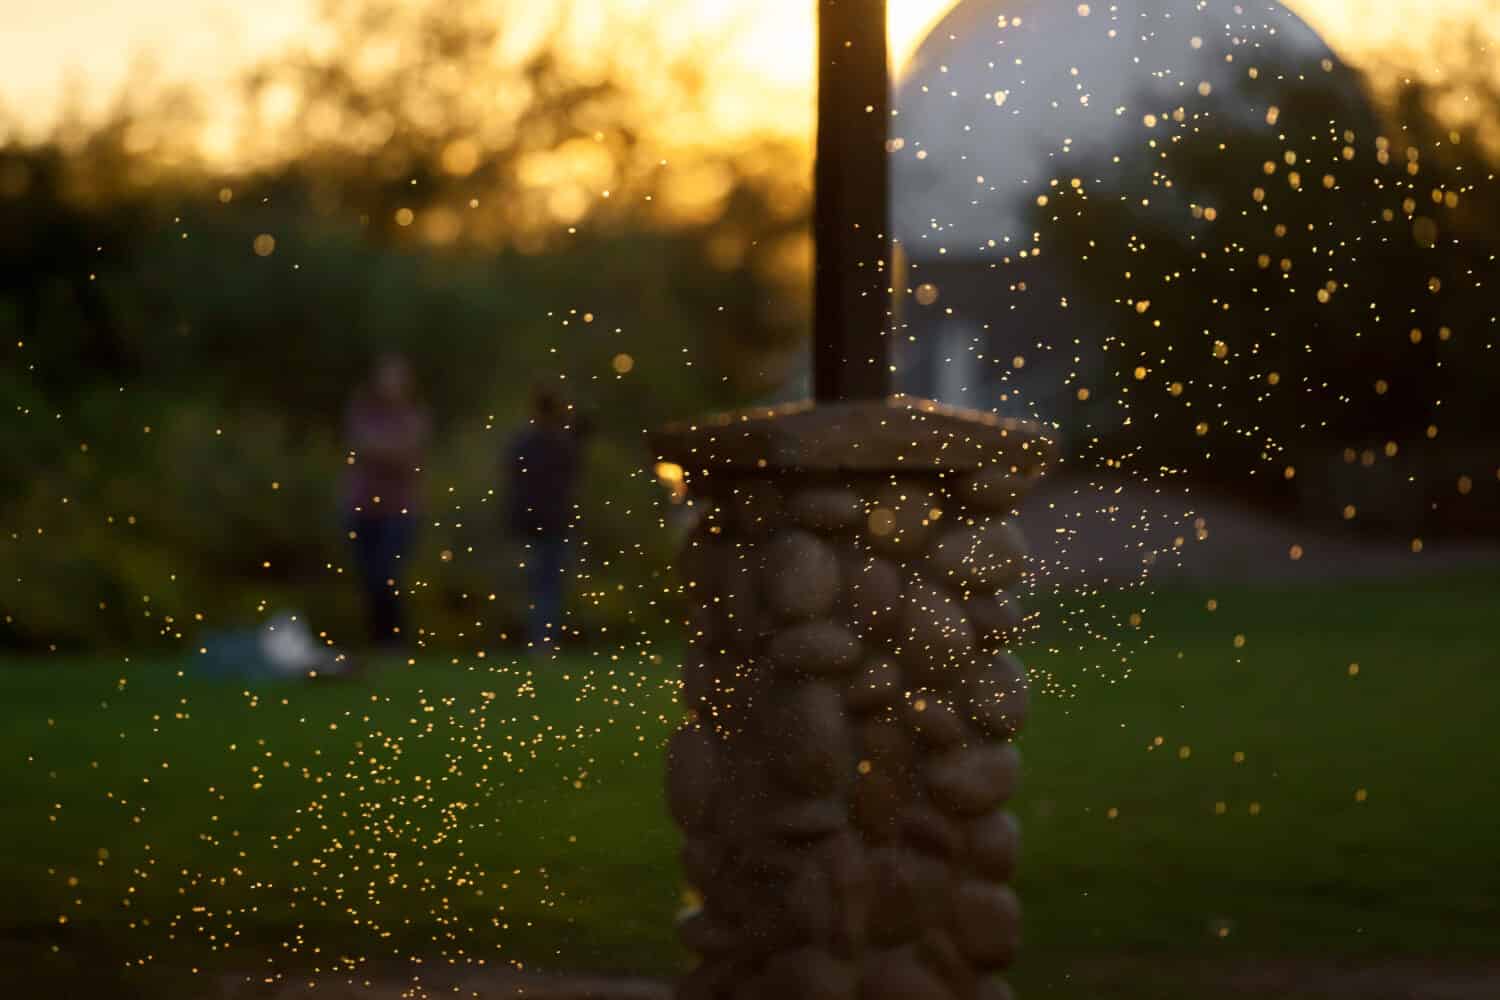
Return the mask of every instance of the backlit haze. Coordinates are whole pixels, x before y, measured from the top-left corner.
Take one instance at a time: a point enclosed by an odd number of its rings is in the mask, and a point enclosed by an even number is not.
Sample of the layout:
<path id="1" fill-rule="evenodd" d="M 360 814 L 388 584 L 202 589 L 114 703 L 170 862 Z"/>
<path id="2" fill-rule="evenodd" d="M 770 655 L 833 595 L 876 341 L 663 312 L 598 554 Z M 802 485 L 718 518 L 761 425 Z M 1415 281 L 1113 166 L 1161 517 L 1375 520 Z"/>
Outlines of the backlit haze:
<path id="1" fill-rule="evenodd" d="M 5 31 L 0 33 L 0 114 L 30 131 L 47 127 L 67 102 L 86 111 L 102 109 L 132 74 L 149 68 L 151 80 L 189 83 L 205 97 L 211 123 L 214 117 L 214 94 L 250 63 L 293 45 L 316 44 L 315 0 L 258 0 L 254 5 L 213 0 L 137 0 L 128 4 L 105 0 L 3 0 Z M 669 44 L 702 45 L 707 38 L 728 49 L 728 63 L 715 81 L 740 98 L 723 101 L 722 126 L 726 131 L 761 130 L 805 133 L 811 118 L 810 102 L 790 104 L 774 98 L 774 91 L 808 94 L 811 71 L 815 6 L 812 0 L 602 0 L 578 5 L 583 12 L 596 7 L 600 15 L 646 20 Z M 1417 46 L 1435 26 L 1432 5 L 1412 0 L 1305 0 L 1288 5 L 1317 29 L 1340 55 L 1355 64 L 1378 47 Z M 900 66 L 954 0 L 891 0 L 889 17 L 893 59 Z M 1444 16 L 1455 17 L 1482 5 L 1483 0 L 1455 0 L 1441 9 Z M 227 156 L 228 141 L 213 152 Z"/>

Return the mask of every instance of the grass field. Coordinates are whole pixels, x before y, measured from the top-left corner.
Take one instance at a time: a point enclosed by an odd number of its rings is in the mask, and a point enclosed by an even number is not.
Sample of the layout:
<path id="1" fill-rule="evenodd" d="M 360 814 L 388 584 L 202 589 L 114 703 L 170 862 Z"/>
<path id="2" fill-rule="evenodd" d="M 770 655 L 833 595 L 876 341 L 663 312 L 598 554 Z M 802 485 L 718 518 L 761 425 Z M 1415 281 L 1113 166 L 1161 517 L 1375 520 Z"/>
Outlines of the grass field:
<path id="1" fill-rule="evenodd" d="M 672 650 L 630 650 L 531 666 L 474 657 L 384 667 L 357 681 L 246 686 L 179 675 L 187 661 L 26 659 L 0 670 L 0 753 L 11 781 L 0 801 L 0 950 L 13 981 L 86 996 L 191 995 L 190 970 L 360 968 L 421 955 L 426 968 L 482 961 L 666 975 L 684 964 L 670 925 L 681 900 L 673 835 L 660 800 L 661 744 L 674 722 Z M 1025 746 L 1027 788 L 1016 804 L 1027 839 L 1020 893 L 1027 910 L 1027 947 L 1013 979 L 1026 996 L 1195 998 L 1227 995 L 1332 996 L 1318 978 L 1339 965 L 1398 961 L 1432 975 L 1493 960 L 1500 935 L 1500 805 L 1492 787 L 1500 764 L 1500 658 L 1492 634 L 1500 586 L 1472 579 L 1090 598 L 1088 613 L 1052 614 L 1026 651 L 1039 688 Z M 1265 969 L 1285 969 L 1302 990 L 1255 986 Z"/>

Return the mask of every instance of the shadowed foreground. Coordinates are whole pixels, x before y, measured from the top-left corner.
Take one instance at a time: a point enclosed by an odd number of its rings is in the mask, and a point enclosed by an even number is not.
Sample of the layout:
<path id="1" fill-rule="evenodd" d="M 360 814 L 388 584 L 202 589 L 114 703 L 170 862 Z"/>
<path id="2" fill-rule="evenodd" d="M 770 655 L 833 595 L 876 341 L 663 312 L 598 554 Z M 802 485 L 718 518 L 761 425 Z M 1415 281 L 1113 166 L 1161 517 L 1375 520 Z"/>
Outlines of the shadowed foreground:
<path id="1" fill-rule="evenodd" d="M 673 724 L 673 656 L 628 652 L 523 667 L 470 657 L 386 666 L 353 683 L 244 687 L 177 676 L 178 661 L 22 661 L 0 672 L 0 745 L 12 782 L 0 810 L 6 840 L 0 877 L 0 949 L 17 996 L 295 996 L 316 978 L 319 995 L 399 996 L 419 979 L 449 995 L 516 995 L 493 970 L 507 965 L 666 977 L 683 967 L 670 925 L 682 899 L 672 834 L 660 799 L 661 745 Z M 1480 998 L 1500 993 L 1492 838 L 1500 808 L 1485 791 L 1500 755 L 1486 727 L 1500 691 L 1492 643 L 1481 633 L 1498 597 L 1488 580 L 1179 591 L 1153 597 L 1072 597 L 1027 650 L 1037 697 L 1025 743 L 1026 787 L 1016 805 L 1026 838 L 1019 892 L 1026 910 L 1026 943 L 1013 979 L 1022 996 L 1194 998 L 1216 996 Z"/>

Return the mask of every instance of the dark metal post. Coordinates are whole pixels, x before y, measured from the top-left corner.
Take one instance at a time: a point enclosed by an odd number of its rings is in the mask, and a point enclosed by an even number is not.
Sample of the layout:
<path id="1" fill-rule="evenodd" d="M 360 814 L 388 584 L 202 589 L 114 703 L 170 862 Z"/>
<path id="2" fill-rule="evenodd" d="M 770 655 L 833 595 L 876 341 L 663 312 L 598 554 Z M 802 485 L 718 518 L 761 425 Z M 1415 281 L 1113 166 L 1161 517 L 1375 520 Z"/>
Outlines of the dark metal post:
<path id="1" fill-rule="evenodd" d="M 818 402 L 882 398 L 890 392 L 887 347 L 888 170 L 886 146 L 889 110 L 885 0 L 819 0 L 818 122 L 815 177 L 815 244 L 814 396 Z"/>

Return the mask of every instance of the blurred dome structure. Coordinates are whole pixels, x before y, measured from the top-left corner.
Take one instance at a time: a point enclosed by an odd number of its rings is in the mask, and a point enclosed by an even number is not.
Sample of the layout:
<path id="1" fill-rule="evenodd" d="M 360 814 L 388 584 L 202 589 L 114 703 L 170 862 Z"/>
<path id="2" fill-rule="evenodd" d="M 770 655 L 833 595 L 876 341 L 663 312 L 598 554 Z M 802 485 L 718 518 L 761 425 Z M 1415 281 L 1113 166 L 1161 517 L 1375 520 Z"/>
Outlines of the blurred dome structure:
<path id="1" fill-rule="evenodd" d="M 891 125 L 893 228 L 899 246 L 896 315 L 903 341 L 897 352 L 899 389 L 951 403 L 1066 422 L 1073 395 L 1060 387 L 1077 360 L 1068 345 L 1076 337 L 1099 336 L 1111 318 L 1067 308 L 1072 279 L 1067 260 L 1050 256 L 1037 234 L 1037 205 L 1058 187 L 1099 187 L 1163 201 L 1162 210 L 1187 209 L 1194 192 L 1167 184 L 1154 142 L 1175 142 L 1156 122 L 1223 134 L 1225 143 L 1251 129 L 1297 135 L 1329 132 L 1328 107 L 1338 107 L 1339 126 L 1373 140 L 1376 122 L 1357 73 L 1343 66 L 1315 32 L 1287 8 L 1264 0 L 1098 0 L 1082 3 L 1029 0 L 965 0 L 928 35 L 898 82 Z M 1321 100 L 1300 102 L 1291 90 L 1320 92 Z"/>

